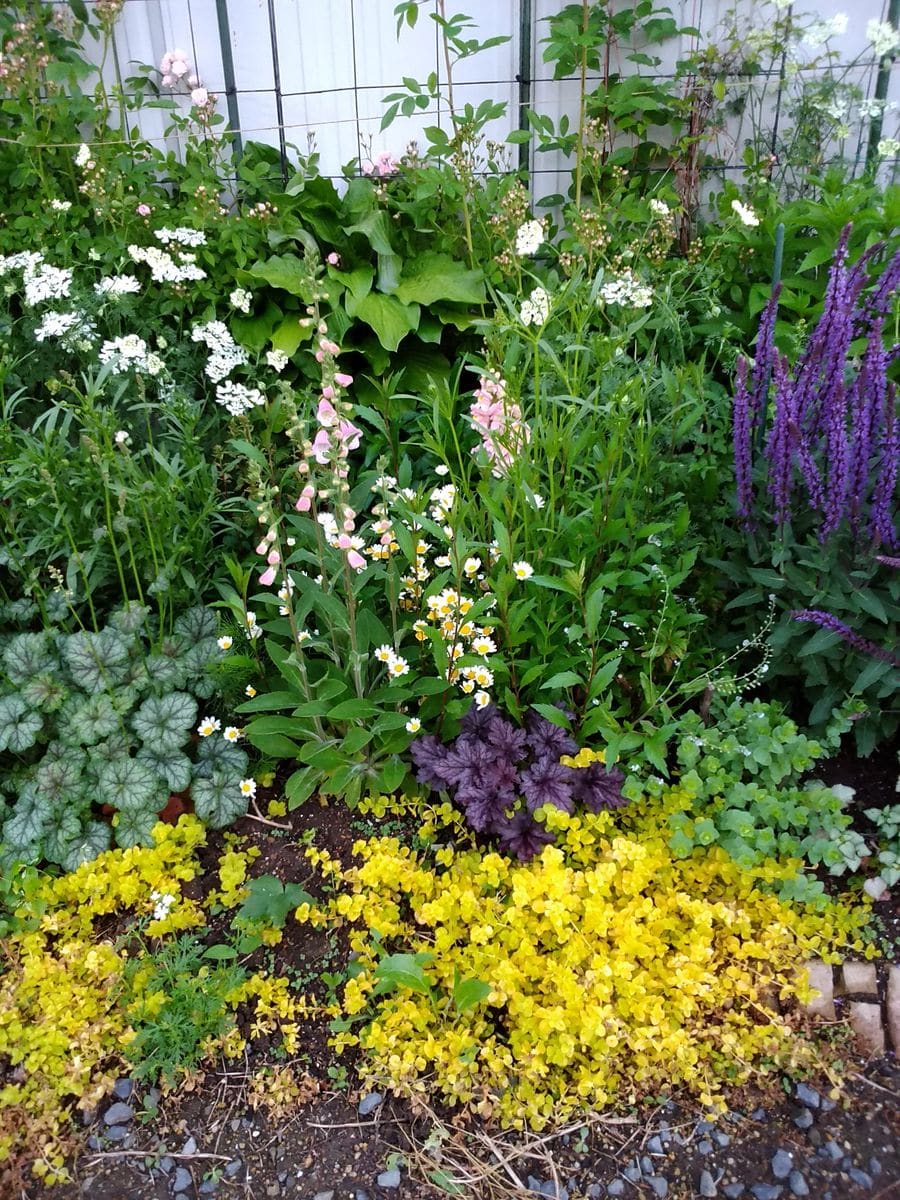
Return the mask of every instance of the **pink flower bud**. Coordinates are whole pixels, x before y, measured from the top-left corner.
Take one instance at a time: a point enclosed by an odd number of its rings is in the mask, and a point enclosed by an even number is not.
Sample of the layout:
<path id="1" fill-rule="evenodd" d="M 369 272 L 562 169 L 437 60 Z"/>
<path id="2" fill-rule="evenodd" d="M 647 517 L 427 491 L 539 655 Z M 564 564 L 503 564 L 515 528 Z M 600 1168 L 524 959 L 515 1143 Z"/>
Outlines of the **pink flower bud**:
<path id="1" fill-rule="evenodd" d="M 335 392 L 334 388 L 330 385 L 325 385 L 322 389 L 322 394 L 324 398 L 328 400 L 332 400 L 335 396 Z"/>
<path id="2" fill-rule="evenodd" d="M 145 203 L 142 203 L 137 206 L 136 211 L 138 215 L 147 216 L 151 214 L 152 210 L 151 206 Z"/>
<path id="3" fill-rule="evenodd" d="M 274 581 L 276 577 L 276 571 L 274 566 L 270 566 L 259 576 L 259 581 L 262 586 L 270 586 Z"/>
<path id="4" fill-rule="evenodd" d="M 280 561 L 280 556 L 279 552 L 275 550 L 271 550 L 267 556 L 267 563 L 270 565 L 277 565 Z"/>
<path id="5" fill-rule="evenodd" d="M 346 518 L 343 523 L 343 529 L 348 533 L 352 533 L 354 529 L 354 520 L 351 518 Z"/>
<path id="6" fill-rule="evenodd" d="M 343 550 L 349 550 L 352 544 L 352 540 L 348 533 L 343 533 L 338 536 L 337 543 L 339 548 Z"/>
<path id="7" fill-rule="evenodd" d="M 358 571 L 364 569 L 366 565 L 365 559 L 355 549 L 348 552 L 348 563 L 350 567 Z"/>
<path id="8" fill-rule="evenodd" d="M 206 88 L 198 87 L 191 90 L 190 97 L 192 104 L 199 107 L 205 106 L 209 100 L 209 94 Z"/>
<path id="9" fill-rule="evenodd" d="M 296 510 L 302 512 L 306 512 L 310 511 L 311 505 L 311 501 L 309 497 L 302 494 L 298 499 L 295 506 Z"/>
<path id="10" fill-rule="evenodd" d="M 256 549 L 256 553 L 260 555 L 266 555 L 268 551 L 268 543 L 264 540 L 257 545 Z"/>
<path id="11" fill-rule="evenodd" d="M 317 420 L 324 427 L 329 428 L 334 425 L 337 420 L 338 415 L 334 407 L 329 400 L 323 396 L 318 405 L 317 412 Z"/>
<path id="12" fill-rule="evenodd" d="M 163 75 L 161 82 L 162 86 L 171 88 L 175 86 L 177 82 L 176 76 L 170 73 L 167 73 Z"/>
<path id="13" fill-rule="evenodd" d="M 327 255 L 326 261 L 331 265 L 336 266 L 340 264 L 340 255 L 336 252 L 333 251 Z"/>
<path id="14" fill-rule="evenodd" d="M 324 360 L 324 353 L 321 349 L 315 352 L 315 358 L 318 363 L 322 363 Z"/>
<path id="15" fill-rule="evenodd" d="M 334 379 L 337 384 L 343 387 L 349 387 L 353 382 L 353 376 L 339 372 L 335 374 Z"/>

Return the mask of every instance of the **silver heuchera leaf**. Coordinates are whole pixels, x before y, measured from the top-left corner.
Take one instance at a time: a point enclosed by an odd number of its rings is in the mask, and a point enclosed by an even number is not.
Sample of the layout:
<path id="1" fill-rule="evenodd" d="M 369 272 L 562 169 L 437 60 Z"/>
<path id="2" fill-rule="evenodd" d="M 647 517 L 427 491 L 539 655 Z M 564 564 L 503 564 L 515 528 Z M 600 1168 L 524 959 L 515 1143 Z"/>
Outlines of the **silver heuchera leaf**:
<path id="1" fill-rule="evenodd" d="M 212 773 L 210 778 L 197 778 L 192 786 L 192 797 L 197 816 L 206 824 L 214 828 L 221 828 L 231 823 L 247 812 L 248 799 L 241 794 L 238 776 L 229 772 L 217 770 Z"/>
<path id="2" fill-rule="evenodd" d="M 152 832 L 157 820 L 155 813 L 144 810 L 122 810 L 119 814 L 115 830 L 115 839 L 118 846 L 124 848 L 140 845 L 148 845 L 152 843 Z"/>
<path id="3" fill-rule="evenodd" d="M 52 672 L 59 665 L 50 643 L 49 635 L 45 632 L 20 634 L 13 637 L 3 651 L 3 660 L 4 672 L 12 684 L 22 684 L 43 673 Z"/>
<path id="4" fill-rule="evenodd" d="M 238 746 L 220 737 L 213 736 L 201 740 L 197 748 L 197 760 L 195 771 L 197 778 L 211 778 L 215 771 L 229 771 L 234 774 L 243 775 L 246 771 L 248 763 L 247 754 Z"/>
<path id="5" fill-rule="evenodd" d="M 215 614 L 211 610 L 200 607 L 195 607 L 188 610 L 177 618 L 174 629 L 176 634 L 185 638 L 191 646 L 204 639 L 214 638 L 217 630 L 217 622 Z"/>
<path id="6" fill-rule="evenodd" d="M 82 864 L 93 860 L 100 854 L 110 848 L 112 830 L 109 825 L 102 822 L 89 822 L 82 831 L 80 836 L 68 844 L 65 857 L 60 863 L 66 871 L 74 871 Z"/>
<path id="7" fill-rule="evenodd" d="M 192 764 L 185 754 L 162 747 L 145 746 L 137 753 L 137 760 L 144 762 L 154 770 L 170 791 L 181 792 L 188 788 L 191 782 Z"/>
<path id="8" fill-rule="evenodd" d="M 111 626 L 127 637 L 132 636 L 145 626 L 150 610 L 147 606 L 143 606 L 135 603 L 129 603 L 123 608 L 111 614 L 109 621 Z"/>
<path id="9" fill-rule="evenodd" d="M 53 809 L 49 802 L 37 795 L 32 788 L 26 787 L 21 793 L 11 816 L 4 822 L 1 840 L 6 848 L 8 858 L 29 863 L 35 862 L 40 856 L 40 844 L 53 817 Z"/>
<path id="10" fill-rule="evenodd" d="M 140 707 L 132 718 L 132 724 L 136 733 L 148 747 L 160 750 L 177 750 L 188 740 L 189 734 L 197 716 L 197 703 L 189 694 L 181 692 L 173 692 L 161 697 L 149 697 Z"/>
<path id="11" fill-rule="evenodd" d="M 123 681 L 127 676 L 131 657 L 127 640 L 113 629 L 106 628 L 98 633 L 82 632 L 73 634 L 64 639 L 63 653 L 73 681 L 88 692 L 102 688 L 106 689 Z"/>
<path id="12" fill-rule="evenodd" d="M 12 695 L 0 698 L 0 751 L 9 750 L 15 753 L 20 753 L 34 745 L 43 724 L 43 719 L 40 714 L 33 711 L 21 696 Z"/>
<path id="13" fill-rule="evenodd" d="M 154 770 L 145 763 L 135 759 L 114 759 L 101 765 L 97 773 L 98 789 L 100 800 L 128 813 L 149 812 L 152 817 L 163 807 L 166 801 L 165 789 Z"/>
<path id="14" fill-rule="evenodd" d="M 119 718 L 108 695 L 101 691 L 87 697 L 68 702 L 61 713 L 58 727 L 72 743 L 88 745 L 94 744 L 116 732 L 119 728 Z"/>

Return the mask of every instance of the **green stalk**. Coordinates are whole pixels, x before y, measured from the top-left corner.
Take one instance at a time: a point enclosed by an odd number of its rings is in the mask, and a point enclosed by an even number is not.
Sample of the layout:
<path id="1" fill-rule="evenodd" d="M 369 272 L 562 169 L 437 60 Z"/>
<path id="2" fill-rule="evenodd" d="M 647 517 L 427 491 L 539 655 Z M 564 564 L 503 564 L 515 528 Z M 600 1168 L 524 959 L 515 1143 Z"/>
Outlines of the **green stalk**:
<path id="1" fill-rule="evenodd" d="M 582 7 L 582 43 L 579 73 L 579 116 L 578 139 L 576 150 L 575 189 L 575 208 L 580 208 L 581 200 L 583 173 L 584 142 L 586 111 L 587 42 L 587 33 L 589 21 L 589 0 L 583 0 Z"/>

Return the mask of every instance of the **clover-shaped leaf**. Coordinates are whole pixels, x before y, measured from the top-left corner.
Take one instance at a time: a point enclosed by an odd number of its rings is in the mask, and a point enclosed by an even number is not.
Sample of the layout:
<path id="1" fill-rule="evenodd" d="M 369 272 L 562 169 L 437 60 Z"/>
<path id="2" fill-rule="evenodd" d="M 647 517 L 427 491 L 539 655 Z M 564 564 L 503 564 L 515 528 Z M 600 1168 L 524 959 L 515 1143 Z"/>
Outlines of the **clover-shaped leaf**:
<path id="1" fill-rule="evenodd" d="M 192 786 L 192 796 L 197 816 L 208 825 L 214 828 L 221 828 L 231 823 L 246 813 L 248 802 L 246 797 L 241 794 L 238 776 L 228 771 L 214 770 L 209 778 L 197 778 Z"/>
<path id="2" fill-rule="evenodd" d="M 158 750 L 177 750 L 186 742 L 197 715 L 197 705 L 192 696 L 182 692 L 173 692 L 161 697 L 150 696 L 139 708 L 132 719 L 133 729 L 145 744 Z"/>
<path id="3" fill-rule="evenodd" d="M 149 765 L 137 759 L 123 758 L 103 763 L 97 773 L 98 792 L 102 801 L 123 812 L 135 813 L 147 811 L 154 816 L 163 806 L 165 801 L 164 788 L 156 773 Z"/>

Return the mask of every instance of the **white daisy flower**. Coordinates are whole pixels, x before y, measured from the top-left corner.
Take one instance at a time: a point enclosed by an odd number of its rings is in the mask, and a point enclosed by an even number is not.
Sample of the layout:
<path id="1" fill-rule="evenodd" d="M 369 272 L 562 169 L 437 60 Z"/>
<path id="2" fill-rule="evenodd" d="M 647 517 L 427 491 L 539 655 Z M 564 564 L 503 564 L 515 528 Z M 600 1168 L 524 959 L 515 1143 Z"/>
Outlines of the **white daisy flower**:
<path id="1" fill-rule="evenodd" d="M 239 782 L 239 788 L 242 796 L 252 799 L 256 797 L 257 785 L 255 780 L 251 778 L 243 779 Z"/>
<path id="2" fill-rule="evenodd" d="M 197 732 L 200 737 L 208 737 L 221 728 L 220 722 L 217 718 L 210 716 L 205 716 L 197 728 Z"/>
<path id="3" fill-rule="evenodd" d="M 528 580 L 534 573 L 534 569 L 528 562 L 521 560 L 513 563 L 512 568 L 515 578 L 519 580 Z"/>
<path id="4" fill-rule="evenodd" d="M 410 733 L 416 733 L 420 731 L 421 727 L 421 720 L 415 717 L 406 722 L 405 729 Z"/>
<path id="5" fill-rule="evenodd" d="M 217 645 L 220 650 L 225 651 L 230 650 L 233 644 L 233 639 L 229 636 L 223 636 L 217 639 Z"/>
<path id="6" fill-rule="evenodd" d="M 223 730 L 223 738 L 230 743 L 237 743 L 240 739 L 242 735 L 242 731 L 239 727 L 229 726 Z"/>

